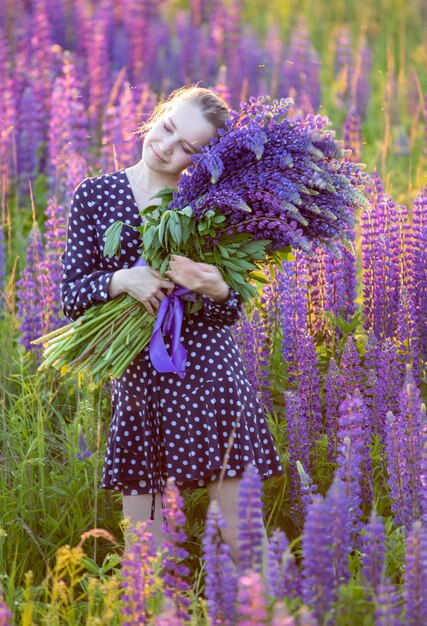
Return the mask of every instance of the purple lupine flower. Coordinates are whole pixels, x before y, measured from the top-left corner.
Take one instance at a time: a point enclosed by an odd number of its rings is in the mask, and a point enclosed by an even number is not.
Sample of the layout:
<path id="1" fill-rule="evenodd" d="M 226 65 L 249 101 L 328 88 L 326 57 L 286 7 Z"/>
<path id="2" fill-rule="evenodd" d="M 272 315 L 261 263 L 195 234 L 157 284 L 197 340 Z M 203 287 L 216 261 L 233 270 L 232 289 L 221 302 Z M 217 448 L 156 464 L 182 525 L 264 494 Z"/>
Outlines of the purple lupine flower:
<path id="1" fill-rule="evenodd" d="M 356 312 L 357 283 L 356 262 L 355 255 L 340 243 L 337 243 L 339 249 L 342 257 L 337 258 L 328 251 L 325 255 L 325 310 L 348 323 L 352 320 Z M 334 345 L 336 345 L 344 334 L 338 324 L 334 325 Z M 355 231 L 351 230 L 346 233 L 347 240 L 354 246 L 355 242 Z"/>
<path id="2" fill-rule="evenodd" d="M 296 464 L 301 484 L 301 498 L 302 504 L 305 510 L 308 505 L 312 503 L 313 499 L 313 495 L 318 491 L 318 486 L 314 482 L 308 473 L 299 461 L 297 461 Z"/>
<path id="3" fill-rule="evenodd" d="M 231 96 L 229 88 L 227 84 L 227 69 L 225 65 L 221 65 L 218 70 L 215 83 L 213 87 L 213 91 L 221 98 L 226 102 L 229 107 L 231 107 Z"/>
<path id="4" fill-rule="evenodd" d="M 263 289 L 260 298 L 261 307 L 262 306 L 266 337 L 269 343 L 272 347 L 279 333 L 284 321 L 283 316 L 283 302 L 285 287 L 288 283 L 279 269 L 272 267 L 266 269 L 266 275 L 270 282 Z"/>
<path id="5" fill-rule="evenodd" d="M 244 69 L 237 59 L 243 59 L 241 52 L 244 49 L 242 39 L 243 35 L 241 21 L 241 15 L 238 3 L 231 3 L 228 5 L 224 5 L 224 14 L 223 39 L 221 48 L 222 56 L 227 69 L 227 81 L 229 86 L 232 105 L 237 105 L 242 98 L 242 87 L 244 82 L 245 74 Z"/>
<path id="6" fill-rule="evenodd" d="M 88 110 L 89 126 L 90 130 L 95 133 L 95 137 L 99 137 L 104 110 L 110 86 L 109 63 L 109 53 L 105 36 L 105 23 L 97 21 L 93 26 L 92 32 L 90 34 L 90 51 L 87 55 L 88 89 L 89 93 L 89 106 Z M 143 41 L 142 36 L 139 41 Z"/>
<path id="7" fill-rule="evenodd" d="M 62 313 L 62 308 L 60 291 L 60 287 L 62 276 L 62 267 L 60 258 L 65 249 L 66 241 L 66 212 L 63 206 L 58 205 L 55 198 L 51 198 L 48 202 L 45 214 L 47 218 L 45 225 L 46 229 L 45 236 L 45 246 L 43 258 L 40 264 L 42 287 L 44 298 L 44 310 L 43 321 L 44 331 L 47 332 L 54 330 L 64 324 L 64 317 Z"/>
<path id="8" fill-rule="evenodd" d="M 58 205 L 65 206 L 70 206 L 74 192 L 79 183 L 87 176 L 87 164 L 84 156 L 74 151 L 62 152 L 59 158 L 58 167 L 58 178 L 55 195 Z"/>
<path id="9" fill-rule="evenodd" d="M 295 380 L 298 373 L 298 366 L 296 358 L 297 348 L 297 335 L 300 328 L 307 325 L 308 312 L 307 295 L 307 287 L 308 277 L 307 264 L 301 255 L 297 253 L 295 261 L 290 261 L 283 264 L 283 271 L 282 282 L 283 288 L 281 302 L 282 304 L 281 309 L 282 331 L 283 335 L 282 350 L 283 357 L 287 370 L 287 377 L 289 386 L 295 388 Z"/>
<path id="10" fill-rule="evenodd" d="M 343 71 L 348 71 L 352 64 L 352 40 L 350 31 L 348 26 L 341 26 L 336 37 L 334 53 L 334 73 L 335 79 Z"/>
<path id="11" fill-rule="evenodd" d="M 344 384 L 344 378 L 334 358 L 331 358 L 329 363 L 324 386 L 325 408 L 325 431 L 328 437 L 328 460 L 334 462 L 336 458 L 338 442 L 337 437 L 339 421 L 339 406 L 345 397 Z"/>
<path id="12" fill-rule="evenodd" d="M 399 228 L 396 217 L 397 211 L 394 203 L 388 195 L 380 194 L 377 200 L 370 209 L 362 214 L 362 258 L 363 280 L 364 322 L 365 328 L 373 327 L 379 340 L 395 336 L 397 325 L 397 313 L 399 293 L 399 264 L 402 253 L 399 245 L 398 232 Z"/>
<path id="13" fill-rule="evenodd" d="M 329 121 L 325 117 L 309 115 L 304 118 L 286 119 L 290 102 L 283 100 L 268 104 L 269 97 L 257 98 L 251 97 L 248 103 L 242 103 L 240 112 L 232 111 L 224 129 L 220 129 L 211 142 L 192 157 L 193 165 L 180 177 L 178 190 L 174 193 L 170 207 L 178 210 L 189 204 L 198 220 L 214 203 L 219 212 L 227 217 L 226 235 L 232 232 L 245 233 L 255 239 L 269 239 L 271 251 L 290 245 L 312 255 L 314 245 L 321 244 L 339 256 L 340 252 L 333 240 L 341 235 L 343 229 L 355 225 L 354 208 L 367 204 L 358 189 L 367 181 L 359 165 L 341 160 L 344 153 L 325 128 Z M 250 216 L 246 215 L 248 205 L 251 209 Z"/>
<path id="14" fill-rule="evenodd" d="M 6 251 L 3 226 L 0 223 L 0 293 L 0 312 L 4 308 L 5 302 L 5 297 L 1 294 L 4 294 L 5 288 L 6 266 Z"/>
<path id="15" fill-rule="evenodd" d="M 176 607 L 173 602 L 170 598 L 166 597 L 164 603 L 161 613 L 153 618 L 151 622 L 154 626 L 185 626 L 188 622 L 186 621 L 178 615 Z"/>
<path id="16" fill-rule="evenodd" d="M 138 626 L 150 623 L 151 611 L 149 604 L 156 591 L 155 562 L 157 558 L 154 539 L 151 529 L 153 524 L 153 520 L 144 520 L 130 530 L 135 536 L 135 540 L 125 553 L 122 560 L 122 573 L 123 579 L 121 585 L 124 591 L 121 598 L 123 618 L 123 625 L 128 626 Z"/>
<path id="17" fill-rule="evenodd" d="M 90 456 L 94 453 L 90 450 L 89 450 L 80 424 L 79 423 L 78 432 L 78 451 L 75 455 L 76 459 L 83 461 Z"/>
<path id="18" fill-rule="evenodd" d="M 256 367 L 258 382 L 258 387 L 261 393 L 261 399 L 263 404 L 268 411 L 272 412 L 271 384 L 269 380 L 270 358 L 271 347 L 267 338 L 264 319 L 261 316 L 258 309 L 255 309 L 252 317 L 251 324 L 253 329 L 254 343 L 254 349 L 256 361 Z"/>
<path id="19" fill-rule="evenodd" d="M 365 37 L 362 37 L 354 65 L 354 71 L 351 83 L 351 94 L 362 120 L 365 118 L 370 95 L 370 86 L 369 82 L 372 65 L 372 54 Z"/>
<path id="20" fill-rule="evenodd" d="M 44 0 L 38 0 L 37 9 L 34 13 L 31 24 L 31 30 L 29 68 L 30 85 L 33 91 L 35 107 L 37 116 L 37 125 L 40 130 L 42 137 L 46 139 L 48 124 L 51 99 L 51 86 L 55 77 L 54 72 L 54 48 L 51 36 L 50 25 Z"/>
<path id="21" fill-rule="evenodd" d="M 186 520 L 184 512 L 184 502 L 174 479 L 169 476 L 164 493 L 165 508 L 164 513 L 167 523 L 163 523 L 162 530 L 165 537 L 162 548 L 166 550 L 167 555 L 163 564 L 164 569 L 163 580 L 165 584 L 165 596 L 172 600 L 176 609 L 177 616 L 185 620 L 189 620 L 188 608 L 191 600 L 184 593 L 188 591 L 189 586 L 185 578 L 189 573 L 189 569 L 184 561 L 188 556 L 188 552 L 182 545 L 186 540 L 186 534 L 184 529 Z"/>
<path id="22" fill-rule="evenodd" d="M 281 599 L 285 597 L 296 599 L 301 595 L 301 586 L 299 573 L 294 554 L 290 551 L 287 536 L 283 531 L 276 529 L 271 535 L 267 549 L 267 559 L 265 577 L 267 587 L 270 595 L 277 599 Z"/>
<path id="23" fill-rule="evenodd" d="M 323 618 L 330 608 L 332 603 L 335 598 L 334 583 L 335 578 L 332 559 L 333 532 L 330 517 L 329 505 L 321 495 L 314 495 L 312 504 L 308 508 L 302 539 L 302 556 L 303 560 L 302 583 L 302 600 L 312 608 L 316 618 L 322 622 Z"/>
<path id="24" fill-rule="evenodd" d="M 353 62 L 352 41 L 351 34 L 347 26 L 342 26 L 339 30 L 336 39 L 334 55 L 334 76 L 338 83 L 337 102 L 341 108 L 347 108 L 349 102 L 353 70 Z"/>
<path id="25" fill-rule="evenodd" d="M 361 364 L 361 358 L 357 346 L 355 338 L 353 335 L 349 335 L 344 346 L 340 362 L 340 369 L 343 380 L 343 391 L 351 394 L 357 389 L 362 390 L 363 386 L 363 370 Z"/>
<path id="26" fill-rule="evenodd" d="M 1 595 L 0 596 L 0 626 L 11 626 L 12 624 L 11 620 L 12 618 L 12 613 L 4 602 Z"/>
<path id="27" fill-rule="evenodd" d="M 312 258 L 307 258 L 308 281 L 307 279 L 308 295 L 310 328 L 310 332 L 313 336 L 317 333 L 325 333 L 326 329 L 325 304 L 326 279 L 325 274 L 325 269 L 326 259 L 328 252 L 320 247 L 316 248 L 316 255 Z"/>
<path id="28" fill-rule="evenodd" d="M 405 369 L 399 361 L 396 347 L 391 338 L 388 338 L 381 346 L 378 356 L 376 372 L 379 384 L 377 388 L 377 397 L 378 415 L 381 415 L 382 428 L 380 433 L 382 442 L 385 443 L 386 415 L 388 411 L 397 412 L 399 405 L 399 396 L 405 377 Z"/>
<path id="29" fill-rule="evenodd" d="M 414 381 L 411 369 L 407 364 L 405 381 L 400 394 L 399 410 L 395 416 L 390 411 L 387 415 L 387 425 L 386 436 L 389 486 L 392 503 L 391 507 L 395 517 L 395 521 L 397 525 L 403 524 L 409 530 L 413 521 L 421 516 L 422 485 L 420 479 L 422 468 L 420 456 L 420 450 L 424 450 L 427 439 L 427 424 L 425 420 L 425 414 L 421 409 L 421 403 L 420 392 Z"/>
<path id="30" fill-rule="evenodd" d="M 239 626 L 259 626 L 269 623 L 266 600 L 264 596 L 261 574 L 257 571 L 247 571 L 240 576 L 238 582 L 238 604 Z"/>
<path id="31" fill-rule="evenodd" d="M 422 513 L 421 518 L 427 528 L 427 442 L 420 452 L 420 466 L 421 470 L 420 477 L 421 488 L 420 505 L 421 511 Z M 427 413 L 425 404 L 422 404 L 421 409 L 423 414 L 422 419 L 425 425 L 427 423 Z"/>
<path id="32" fill-rule="evenodd" d="M 408 363 L 411 365 L 414 378 L 417 385 L 421 385 L 420 372 L 421 364 L 420 345 L 417 322 L 417 313 L 413 296 L 414 290 L 408 290 L 404 285 L 400 293 L 398 309 L 397 315 L 398 321 L 396 341 L 398 346 L 398 358 L 402 365 Z"/>
<path id="33" fill-rule="evenodd" d="M 82 90 L 73 58 L 69 52 L 64 52 L 63 59 L 62 75 L 57 78 L 54 83 L 51 101 L 51 114 L 49 122 L 48 141 L 48 147 L 49 170 L 53 176 L 53 190 L 61 174 L 59 167 L 61 160 L 67 160 L 69 152 L 85 153 L 87 149 L 87 120 L 85 107 L 82 101 Z"/>
<path id="34" fill-rule="evenodd" d="M 304 113 L 308 112 L 308 103 L 312 111 L 316 111 L 320 103 L 320 91 L 319 74 L 320 64 L 318 55 L 310 40 L 308 28 L 304 18 L 300 17 L 296 26 L 292 32 L 291 38 L 286 55 L 286 60 L 283 64 L 283 75 L 285 83 L 285 89 L 280 92 L 288 94 L 295 93 L 295 99 L 297 107 L 301 107 Z M 304 109 L 301 105 L 305 102 Z"/>
<path id="35" fill-rule="evenodd" d="M 284 59 L 285 55 L 284 45 L 279 23 L 275 21 L 271 21 L 267 28 L 267 33 L 265 41 L 265 49 L 269 58 L 270 78 L 271 92 L 276 98 L 281 92 L 282 94 L 280 84 L 282 77 L 282 60 Z M 262 91 L 268 91 L 267 89 Z"/>
<path id="36" fill-rule="evenodd" d="M 221 540 L 221 529 L 225 527 L 226 523 L 217 501 L 212 500 L 209 506 L 206 519 L 205 533 L 202 539 L 203 551 L 206 567 L 206 594 L 208 613 L 211 624 L 220 624 L 224 626 L 234 626 L 236 618 L 237 584 L 237 572 L 230 556 L 231 548 Z"/>
<path id="37" fill-rule="evenodd" d="M 346 157 L 348 161 L 357 162 L 361 161 L 362 147 L 361 122 L 359 113 L 354 106 L 348 110 L 343 129 L 343 135 L 344 145 L 347 150 L 351 150 L 351 154 Z"/>
<path id="38" fill-rule="evenodd" d="M 146 57 L 146 43 L 144 39 L 141 35 L 149 30 L 150 26 L 146 19 L 144 5 L 136 0 L 129 0 L 124 17 L 127 32 L 129 52 L 128 65 L 131 80 L 134 84 L 146 78 L 143 74 L 143 69 Z"/>
<path id="39" fill-rule="evenodd" d="M 310 453 L 310 448 L 309 425 L 302 408 L 302 403 L 298 393 L 288 390 L 285 394 L 286 429 L 288 437 L 289 473 L 289 496 L 291 504 L 291 509 L 290 513 L 293 521 L 297 528 L 301 528 L 305 517 L 305 507 L 302 499 L 301 484 L 296 463 L 299 461 L 305 468 L 310 468 L 311 464 Z"/>
<path id="40" fill-rule="evenodd" d="M 10 182 L 13 178 L 15 173 L 15 168 L 13 155 L 16 142 L 16 137 L 17 117 L 16 106 L 11 82 L 5 84 L 7 85 L 2 85 L 2 96 L 0 99 L 0 179 L 2 187 L 5 191 L 9 191 Z"/>
<path id="41" fill-rule="evenodd" d="M 206 32 L 194 24 L 195 13 L 191 14 L 191 12 L 185 11 L 178 11 L 175 15 L 175 25 L 177 37 L 180 44 L 180 64 L 182 68 L 182 76 L 196 76 L 202 71 L 203 63 L 208 71 L 211 69 L 211 51 L 205 49 L 207 41 Z"/>
<path id="42" fill-rule="evenodd" d="M 368 420 L 369 415 L 360 392 L 357 388 L 353 394 L 349 394 L 339 407 L 340 417 L 339 431 L 336 437 L 342 442 L 338 449 L 338 455 L 337 459 L 338 467 L 336 471 L 337 476 L 343 480 L 351 506 L 353 531 L 353 540 L 358 541 L 358 533 L 361 527 L 362 503 L 371 503 L 373 492 L 372 462 L 370 456 L 370 448 L 372 433 Z"/>
<path id="43" fill-rule="evenodd" d="M 302 404 L 302 414 L 307 422 L 308 437 L 311 444 L 314 444 L 319 438 L 323 432 L 322 416 L 320 398 L 320 376 L 318 366 L 318 359 L 313 339 L 306 329 L 303 328 L 297 332 L 297 341 L 296 362 L 299 369 L 299 373 L 296 379 L 298 391 Z"/>
<path id="44" fill-rule="evenodd" d="M 373 434 L 378 436 L 382 444 L 386 443 L 384 430 L 385 424 L 385 417 L 387 410 L 382 401 L 382 397 L 384 389 L 384 382 L 379 378 L 378 373 L 379 358 L 381 354 L 380 345 L 375 335 L 373 328 L 371 327 L 368 332 L 368 336 L 365 347 L 364 364 L 365 372 L 364 395 L 364 399 L 369 415 L 369 421 L 371 425 Z"/>
<path id="45" fill-rule="evenodd" d="M 19 178 L 19 190 L 24 196 L 28 196 L 29 192 L 29 181 L 33 181 L 41 167 L 40 159 L 41 145 L 44 139 L 41 128 L 36 115 L 37 109 L 34 99 L 34 94 L 31 86 L 27 86 L 24 91 L 18 105 L 18 124 L 19 130 L 17 146 L 17 154 Z"/>
<path id="46" fill-rule="evenodd" d="M 31 341 L 42 335 L 44 328 L 44 303 L 43 282 L 41 276 L 41 264 L 43 260 L 43 244 L 41 234 L 37 226 L 35 224 L 29 236 L 27 251 L 26 265 L 22 271 L 17 282 L 17 316 L 20 321 L 20 335 L 18 340 L 19 344 L 24 346 L 27 351 L 34 351 L 40 359 L 42 349 L 38 346 L 32 346 Z"/>
<path id="47" fill-rule="evenodd" d="M 396 586 L 387 580 L 379 584 L 375 602 L 375 612 L 374 614 L 375 626 L 403 626 L 404 623 L 401 618 L 400 596 Z"/>
<path id="48" fill-rule="evenodd" d="M 364 580 L 368 583 L 370 591 L 374 596 L 379 592 L 380 585 L 384 578 L 385 556 L 385 532 L 382 517 L 378 516 L 374 507 L 371 512 L 369 522 L 364 527 L 361 532 L 361 546 L 362 554 L 361 558 L 362 568 L 362 573 Z"/>
<path id="49" fill-rule="evenodd" d="M 412 217 L 413 247 L 412 245 L 412 266 L 410 272 L 415 290 L 413 295 L 415 308 L 416 312 L 421 355 L 424 360 L 427 360 L 427 279 L 425 269 L 427 266 L 427 185 L 420 194 L 415 199 L 413 204 Z"/>
<path id="50" fill-rule="evenodd" d="M 331 557 L 334 574 L 334 587 L 336 591 L 340 585 L 348 582 L 350 574 L 349 569 L 348 556 L 352 550 L 352 543 L 351 538 L 353 521 L 351 511 L 352 501 L 348 494 L 347 484 L 340 478 L 338 470 L 326 496 L 325 501 L 329 510 L 329 520 L 332 530 L 332 552 Z"/>
<path id="51" fill-rule="evenodd" d="M 415 520 L 412 524 L 407 536 L 406 547 L 404 581 L 403 589 L 404 607 L 404 613 L 405 625 L 410 626 L 419 626 L 427 624 L 427 531 L 420 520 Z"/>
<path id="52" fill-rule="evenodd" d="M 238 516 L 239 520 L 238 531 L 239 569 L 243 574 L 246 570 L 251 569 L 257 572 L 261 571 L 262 563 L 263 545 L 265 532 L 262 509 L 262 483 L 261 478 L 255 466 L 249 463 L 246 467 L 239 483 L 238 496 Z"/>
<path id="53" fill-rule="evenodd" d="M 258 365 L 255 353 L 255 341 L 254 330 L 251 322 L 246 315 L 242 315 L 236 324 L 233 328 L 233 335 L 242 355 L 244 365 L 248 378 L 255 393 L 259 400 L 261 400 L 261 393 L 259 379 Z"/>

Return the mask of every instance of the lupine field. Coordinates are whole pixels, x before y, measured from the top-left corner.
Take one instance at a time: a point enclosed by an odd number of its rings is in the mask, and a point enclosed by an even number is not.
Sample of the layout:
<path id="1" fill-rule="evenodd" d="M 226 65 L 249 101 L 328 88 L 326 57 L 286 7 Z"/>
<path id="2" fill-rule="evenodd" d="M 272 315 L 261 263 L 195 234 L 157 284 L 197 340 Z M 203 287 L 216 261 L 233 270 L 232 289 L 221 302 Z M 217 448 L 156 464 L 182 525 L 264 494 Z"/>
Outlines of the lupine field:
<path id="1" fill-rule="evenodd" d="M 269 0 L 25 0 L 0 0 L 0 326 L 1 330 L 0 531 L 0 625 L 179 625 L 422 626 L 427 624 L 427 80 L 427 6 L 424 0 Z M 368 200 L 352 234 L 354 253 L 341 246 L 341 259 L 320 247 L 312 258 L 297 250 L 281 271 L 269 271 L 269 281 L 232 331 L 243 353 L 247 373 L 263 405 L 285 473 L 263 483 L 251 466 L 246 469 L 239 491 L 239 568 L 234 567 L 220 533 L 224 520 L 220 508 L 202 489 L 180 493 L 172 481 L 167 484 L 167 527 L 162 548 L 155 552 L 149 521 L 137 528 L 134 547 L 125 553 L 121 494 L 99 489 L 110 416 L 110 387 L 52 370 L 38 372 L 42 350 L 30 341 L 64 324 L 59 291 L 68 212 L 74 187 L 85 178 L 131 165 L 140 159 L 141 146 L 134 132 L 157 101 L 177 87 L 198 82 L 216 90 L 234 109 L 251 96 L 293 97 L 292 115 L 325 115 L 348 151 L 347 160 L 364 163 L 371 181 L 365 192 Z M 262 517 L 270 539 L 265 560 L 261 560 Z"/>

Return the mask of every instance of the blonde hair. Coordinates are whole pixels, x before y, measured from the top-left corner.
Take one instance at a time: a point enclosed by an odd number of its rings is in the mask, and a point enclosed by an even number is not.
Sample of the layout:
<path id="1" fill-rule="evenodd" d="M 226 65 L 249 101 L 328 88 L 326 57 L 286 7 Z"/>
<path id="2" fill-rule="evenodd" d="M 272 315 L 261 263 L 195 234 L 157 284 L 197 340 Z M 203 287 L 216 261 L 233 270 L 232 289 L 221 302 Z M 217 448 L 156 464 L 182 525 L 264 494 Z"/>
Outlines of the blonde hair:
<path id="1" fill-rule="evenodd" d="M 223 99 L 208 88 L 203 88 L 193 84 L 189 87 L 185 86 L 178 88 L 171 92 L 167 99 L 159 102 L 154 108 L 150 114 L 148 119 L 140 125 L 137 132 L 140 138 L 144 137 L 161 117 L 169 110 L 172 104 L 179 99 L 185 99 L 197 105 L 208 123 L 217 131 L 220 128 L 225 128 L 225 123 L 230 117 L 230 111 L 228 106 Z"/>

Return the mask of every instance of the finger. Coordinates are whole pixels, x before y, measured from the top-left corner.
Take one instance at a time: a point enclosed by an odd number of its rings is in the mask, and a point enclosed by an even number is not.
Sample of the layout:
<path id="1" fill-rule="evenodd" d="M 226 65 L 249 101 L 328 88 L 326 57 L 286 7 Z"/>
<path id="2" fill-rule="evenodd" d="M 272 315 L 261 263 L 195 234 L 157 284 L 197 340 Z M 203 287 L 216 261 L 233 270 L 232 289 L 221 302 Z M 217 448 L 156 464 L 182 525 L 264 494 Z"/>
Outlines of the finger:
<path id="1" fill-rule="evenodd" d="M 162 276 L 158 270 L 151 269 L 152 274 L 158 278 L 162 279 Z"/>
<path id="2" fill-rule="evenodd" d="M 160 302 L 163 301 L 167 297 L 165 293 L 163 291 L 159 291 L 156 293 L 156 297 Z"/>
<path id="3" fill-rule="evenodd" d="M 159 288 L 163 288 L 168 289 L 172 288 L 172 290 L 175 286 L 173 282 L 169 280 L 162 280 L 159 286 Z"/>
<path id="4" fill-rule="evenodd" d="M 155 312 L 152 307 L 149 301 L 142 301 L 143 306 L 144 306 L 149 314 L 153 316 L 155 315 Z"/>
<path id="5" fill-rule="evenodd" d="M 149 301 L 154 310 L 158 310 L 160 305 L 160 301 L 159 300 L 156 296 L 152 296 Z"/>

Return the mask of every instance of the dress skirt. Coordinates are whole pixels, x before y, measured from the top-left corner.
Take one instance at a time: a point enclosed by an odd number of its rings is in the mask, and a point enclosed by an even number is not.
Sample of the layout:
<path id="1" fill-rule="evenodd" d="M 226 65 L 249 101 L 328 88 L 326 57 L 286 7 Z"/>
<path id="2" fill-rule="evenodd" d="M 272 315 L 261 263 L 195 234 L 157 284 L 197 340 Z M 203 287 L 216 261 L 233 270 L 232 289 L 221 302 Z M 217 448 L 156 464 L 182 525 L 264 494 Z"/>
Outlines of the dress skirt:
<path id="1" fill-rule="evenodd" d="M 148 347 L 140 353 L 120 378 L 112 380 L 112 413 L 102 477 L 101 487 L 118 491 L 126 495 L 133 495 L 163 492 L 168 477 L 173 477 L 179 489 L 203 487 L 219 478 L 225 462 L 224 479 L 240 476 L 249 463 L 255 465 L 262 479 L 284 473 L 261 406 L 248 379 L 239 350 L 229 327 L 206 322 L 201 314 L 196 313 L 189 318 L 184 318 L 180 339 L 187 350 L 186 374 L 183 379 L 176 373 L 159 374 L 151 363 Z M 165 339 L 166 348 L 170 347 Z"/>

